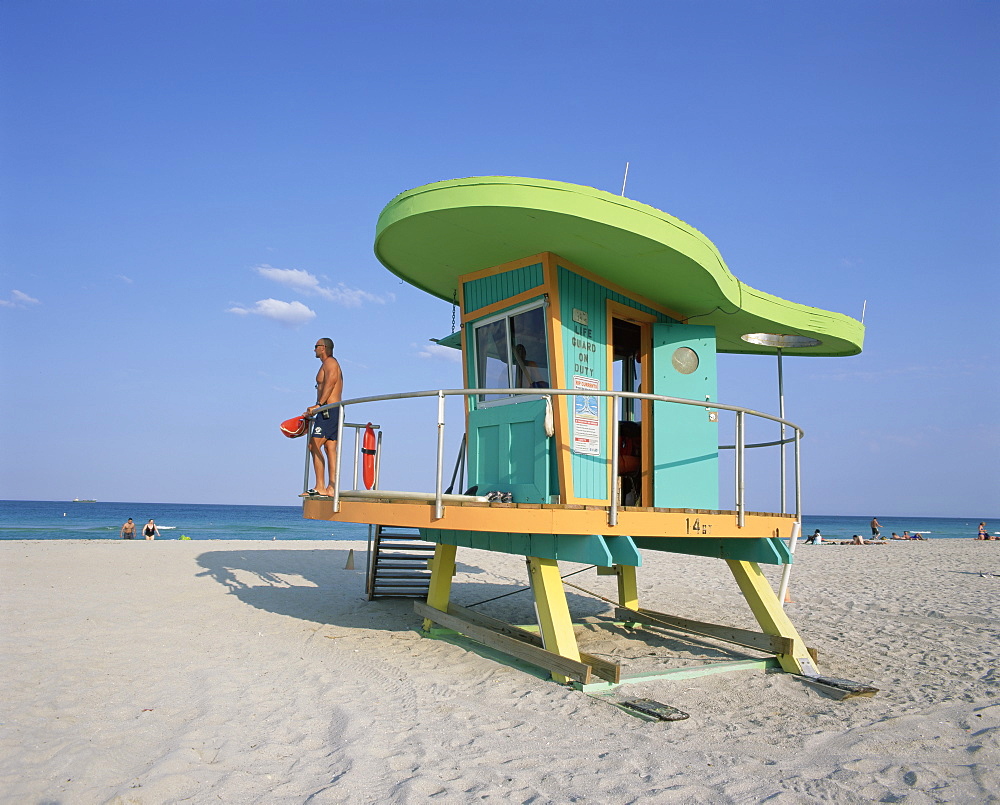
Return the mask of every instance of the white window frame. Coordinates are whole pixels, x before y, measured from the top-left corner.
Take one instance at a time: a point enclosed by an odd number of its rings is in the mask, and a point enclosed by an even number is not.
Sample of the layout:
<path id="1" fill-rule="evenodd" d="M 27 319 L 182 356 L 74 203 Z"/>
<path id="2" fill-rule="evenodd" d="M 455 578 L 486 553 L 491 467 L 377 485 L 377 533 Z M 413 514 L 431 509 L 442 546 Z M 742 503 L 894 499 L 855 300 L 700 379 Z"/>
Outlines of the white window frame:
<path id="1" fill-rule="evenodd" d="M 478 328 L 540 308 L 544 310 L 549 305 L 546 297 L 537 300 L 475 321 L 472 325 L 472 364 L 475 375 L 475 387 L 479 388 Z M 477 409 L 542 399 L 546 395 L 541 392 L 537 394 L 525 394 L 509 395 L 501 399 L 483 401 L 480 394 L 475 396 L 475 404 Z M 510 329 L 509 324 L 505 329 L 507 345 L 508 389 L 519 388 L 513 385 L 514 378 L 510 375 L 514 371 L 513 348 L 510 337 Z M 547 317 L 543 315 L 543 326 L 545 333 L 546 359 L 550 354 L 550 338 Z M 549 366 L 549 380 L 551 384 L 551 366 Z"/>

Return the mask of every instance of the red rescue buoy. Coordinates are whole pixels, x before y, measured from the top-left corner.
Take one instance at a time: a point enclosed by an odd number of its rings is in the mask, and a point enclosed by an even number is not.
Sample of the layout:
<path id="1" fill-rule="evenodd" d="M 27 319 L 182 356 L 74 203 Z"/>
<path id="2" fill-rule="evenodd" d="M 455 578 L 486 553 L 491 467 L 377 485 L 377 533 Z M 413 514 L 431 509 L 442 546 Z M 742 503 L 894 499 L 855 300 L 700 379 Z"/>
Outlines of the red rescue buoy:
<path id="1" fill-rule="evenodd" d="M 296 438 L 305 434 L 308 428 L 308 423 L 306 419 L 300 416 L 282 422 L 280 426 L 281 432 L 286 436 L 290 438 Z"/>
<path id="2" fill-rule="evenodd" d="M 362 446 L 363 480 L 366 488 L 371 490 L 375 482 L 375 472 L 376 438 L 372 425 L 369 421 L 365 429 Z"/>

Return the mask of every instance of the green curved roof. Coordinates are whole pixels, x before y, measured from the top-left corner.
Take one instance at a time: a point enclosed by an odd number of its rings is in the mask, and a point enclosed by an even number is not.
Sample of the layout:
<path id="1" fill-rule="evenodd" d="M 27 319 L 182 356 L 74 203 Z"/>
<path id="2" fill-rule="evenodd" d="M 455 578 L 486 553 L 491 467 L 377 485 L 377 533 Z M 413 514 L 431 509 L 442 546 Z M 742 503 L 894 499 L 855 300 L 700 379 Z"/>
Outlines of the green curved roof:
<path id="1" fill-rule="evenodd" d="M 615 284 L 685 316 L 690 323 L 715 325 L 719 352 L 774 354 L 774 348 L 749 343 L 740 336 L 761 333 L 802 336 L 822 342 L 810 348 L 785 347 L 786 355 L 839 356 L 858 354 L 863 347 L 864 325 L 845 315 L 795 303 L 755 290 L 735 278 L 710 240 L 691 226 L 655 208 L 590 187 L 523 177 L 475 177 L 427 184 L 398 194 L 383 210 L 378 219 L 374 249 L 379 262 L 408 283 L 451 302 L 459 276 L 548 250 Z"/>

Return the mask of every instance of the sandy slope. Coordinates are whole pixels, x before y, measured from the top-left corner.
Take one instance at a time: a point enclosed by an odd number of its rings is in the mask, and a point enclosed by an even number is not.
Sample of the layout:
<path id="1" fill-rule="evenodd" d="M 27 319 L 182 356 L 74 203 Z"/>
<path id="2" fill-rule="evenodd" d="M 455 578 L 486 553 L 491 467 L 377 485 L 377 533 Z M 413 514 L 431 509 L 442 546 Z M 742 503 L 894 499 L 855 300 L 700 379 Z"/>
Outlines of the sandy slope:
<path id="1" fill-rule="evenodd" d="M 882 687 L 878 697 L 836 702 L 783 673 L 744 672 L 629 687 L 627 694 L 648 696 L 691 713 L 690 720 L 669 724 L 643 723 L 601 700 L 500 664 L 448 642 L 420 637 L 410 601 L 364 601 L 362 552 L 354 571 L 344 569 L 347 548 L 364 549 L 361 543 L 326 542 L 64 541 L 0 543 L 0 630 L 4 684 L 0 741 L 0 801 L 15 803 L 419 803 L 426 802 L 605 803 L 1000 802 L 999 599 L 1000 575 L 1000 543 L 945 540 L 878 547 L 800 546 L 787 608 L 809 644 L 818 648 L 823 671 Z M 639 580 L 643 606 L 683 616 L 748 627 L 754 624 L 723 562 L 648 552 Z M 651 634 L 631 635 L 583 625 L 579 633 L 584 650 L 616 657 L 633 668 L 723 658 L 718 651 Z M 525 585 L 524 559 L 460 549 L 454 600 L 467 605 Z M 514 622 L 532 621 L 531 599 L 523 593 L 484 605 L 480 611 Z M 607 614 L 608 604 L 570 590 L 571 609 L 579 620 Z M 573 582 L 613 598 L 613 579 L 586 571 Z"/>

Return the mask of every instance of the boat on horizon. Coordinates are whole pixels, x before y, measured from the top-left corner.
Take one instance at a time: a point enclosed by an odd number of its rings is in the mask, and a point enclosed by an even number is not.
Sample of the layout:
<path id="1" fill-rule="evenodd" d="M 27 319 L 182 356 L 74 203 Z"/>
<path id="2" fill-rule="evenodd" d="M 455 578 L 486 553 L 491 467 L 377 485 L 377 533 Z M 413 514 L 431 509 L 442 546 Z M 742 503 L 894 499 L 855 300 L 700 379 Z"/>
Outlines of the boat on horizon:
<path id="1" fill-rule="evenodd" d="M 96 499 L 82 499 L 76 498 L 71 501 L 72 502 L 97 502 Z"/>

